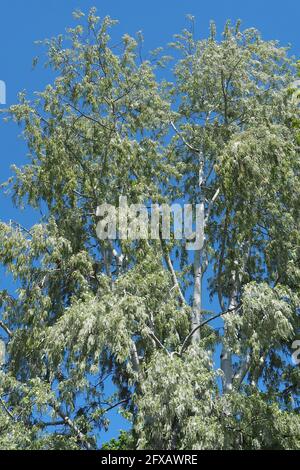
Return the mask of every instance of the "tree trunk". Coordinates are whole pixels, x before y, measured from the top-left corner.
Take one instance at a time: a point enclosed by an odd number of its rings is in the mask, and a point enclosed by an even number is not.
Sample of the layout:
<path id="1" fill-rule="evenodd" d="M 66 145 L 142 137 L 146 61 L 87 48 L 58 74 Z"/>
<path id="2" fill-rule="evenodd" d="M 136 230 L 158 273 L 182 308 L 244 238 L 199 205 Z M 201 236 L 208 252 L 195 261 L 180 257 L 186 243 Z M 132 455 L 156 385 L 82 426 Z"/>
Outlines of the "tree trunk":
<path id="1" fill-rule="evenodd" d="M 203 278 L 202 262 L 203 248 L 195 251 L 194 258 L 194 286 L 193 297 L 192 320 L 192 329 L 196 328 L 200 325 L 201 321 L 202 297 L 202 276 Z M 200 340 L 200 327 L 194 334 L 192 341 L 197 344 Z M 201 218 L 203 225 L 205 224 L 204 211 L 205 210 L 203 201 L 200 206 L 200 212 L 202 212 L 202 216 Z M 201 230 L 204 235 L 204 225 Z"/>
<path id="2" fill-rule="evenodd" d="M 221 369 L 223 372 L 223 392 L 224 394 L 228 393 L 232 390 L 233 378 L 232 352 L 226 343 L 227 329 L 226 319 L 225 318 L 224 333 L 224 342 L 221 355 Z M 234 273 L 233 278 L 233 284 L 234 286 L 232 295 L 229 304 L 229 310 L 237 308 L 237 291 L 236 278 Z M 235 314 L 235 309 L 232 313 L 228 313 L 227 315 L 231 315 Z"/>

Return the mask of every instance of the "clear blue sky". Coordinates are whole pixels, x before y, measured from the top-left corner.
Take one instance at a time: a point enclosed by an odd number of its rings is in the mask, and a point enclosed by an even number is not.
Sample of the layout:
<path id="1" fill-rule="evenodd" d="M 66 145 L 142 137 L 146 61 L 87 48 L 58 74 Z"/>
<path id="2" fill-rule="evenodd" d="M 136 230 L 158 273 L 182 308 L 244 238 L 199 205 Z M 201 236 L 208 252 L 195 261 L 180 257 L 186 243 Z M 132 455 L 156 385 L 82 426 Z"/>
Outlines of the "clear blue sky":
<path id="1" fill-rule="evenodd" d="M 277 39 L 283 44 L 292 43 L 293 53 L 300 56 L 300 0 L 176 0 L 156 0 L 148 1 L 126 0 L 1 0 L 0 5 L 0 80 L 5 80 L 7 87 L 7 105 L 15 103 L 18 91 L 25 89 L 30 93 L 36 90 L 41 90 L 51 79 L 48 71 L 40 67 L 32 72 L 32 58 L 41 52 L 39 47 L 33 41 L 51 37 L 63 32 L 67 26 L 72 25 L 72 11 L 78 8 L 86 11 L 92 6 L 97 6 L 100 16 L 109 15 L 121 21 L 114 34 L 121 35 L 126 32 L 133 35 L 139 30 L 143 31 L 145 39 L 144 51 L 166 44 L 172 39 L 172 35 L 186 26 L 185 14 L 191 13 L 196 17 L 196 33 L 200 36 L 207 36 L 209 20 L 214 19 L 220 30 L 228 17 L 233 20 L 242 19 L 244 27 L 256 26 L 266 39 Z M 16 139 L 18 132 L 17 127 L 0 123 L 1 163 L 1 181 L 10 176 L 10 167 L 12 163 L 22 164 L 25 160 L 25 151 L 21 141 Z M 15 212 L 8 201 L 0 195 L 0 219 L 15 218 Z M 29 219 L 26 211 L 21 217 L 24 223 Z"/>
<path id="2" fill-rule="evenodd" d="M 26 89 L 30 94 L 37 90 L 41 90 L 51 79 L 50 72 L 40 67 L 32 72 L 32 58 L 40 53 L 40 49 L 33 41 L 51 37 L 63 32 L 66 27 L 73 24 L 72 11 L 79 8 L 86 12 L 91 6 L 97 6 L 99 16 L 109 15 L 121 21 L 114 33 L 115 35 L 127 33 L 134 35 L 137 31 L 142 30 L 145 38 L 144 51 L 165 45 L 172 39 L 172 35 L 186 26 L 185 14 L 193 14 L 196 18 L 196 34 L 202 37 L 207 35 L 210 20 L 214 19 L 220 31 L 227 19 L 241 19 L 244 27 L 255 27 L 261 31 L 265 39 L 278 39 L 283 45 L 292 44 L 292 51 L 296 56 L 300 56 L 300 0 L 294 0 L 171 0 L 155 0 L 149 1 L 132 0 L 0 0 L 0 80 L 6 81 L 7 91 L 7 105 L 15 104 L 18 91 Z M 21 166 L 26 160 L 26 149 L 21 140 L 17 138 L 19 131 L 17 127 L 11 124 L 6 124 L 0 121 L 1 183 L 11 175 L 10 166 L 13 162 Z M 31 212 L 25 211 L 21 214 L 15 210 L 7 198 L 0 194 L 0 220 L 16 219 L 26 226 L 30 226 L 34 218 Z M 116 434 L 121 424 L 118 419 L 114 419 L 114 425 L 108 436 Z M 0 279 L 0 289 L 9 285 L 8 280 Z"/>

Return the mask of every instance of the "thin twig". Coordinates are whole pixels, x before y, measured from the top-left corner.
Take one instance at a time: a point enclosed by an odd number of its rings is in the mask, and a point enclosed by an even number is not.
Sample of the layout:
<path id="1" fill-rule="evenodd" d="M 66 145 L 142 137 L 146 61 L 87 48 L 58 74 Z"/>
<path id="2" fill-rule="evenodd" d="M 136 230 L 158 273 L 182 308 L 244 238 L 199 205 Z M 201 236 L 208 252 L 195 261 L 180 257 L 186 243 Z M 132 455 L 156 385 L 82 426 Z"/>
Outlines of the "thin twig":
<path id="1" fill-rule="evenodd" d="M 119 406 L 123 404 L 128 403 L 129 399 L 124 399 L 119 402 L 110 406 L 104 410 L 104 413 L 106 413 Z"/>

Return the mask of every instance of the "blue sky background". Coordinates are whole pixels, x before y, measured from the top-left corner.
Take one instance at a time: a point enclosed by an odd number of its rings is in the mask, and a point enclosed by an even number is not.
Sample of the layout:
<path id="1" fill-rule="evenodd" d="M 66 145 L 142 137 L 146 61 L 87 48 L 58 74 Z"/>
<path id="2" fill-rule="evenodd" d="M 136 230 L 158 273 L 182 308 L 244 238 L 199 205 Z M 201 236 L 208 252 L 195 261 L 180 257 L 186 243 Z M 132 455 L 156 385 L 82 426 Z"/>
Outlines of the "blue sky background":
<path id="1" fill-rule="evenodd" d="M 208 34 L 210 20 L 214 18 L 220 32 L 227 18 L 234 20 L 242 19 L 244 27 L 255 27 L 261 31 L 265 39 L 278 39 L 284 46 L 291 42 L 293 54 L 300 56 L 300 0 L 209 0 L 155 0 L 149 1 L 125 0 L 0 0 L 0 80 L 6 81 L 7 91 L 7 104 L 10 105 L 16 102 L 18 92 L 25 89 L 29 94 L 42 89 L 52 78 L 50 72 L 42 67 L 32 70 L 32 58 L 42 53 L 42 48 L 33 43 L 37 40 L 51 37 L 64 32 L 66 27 L 73 25 L 72 11 L 79 8 L 86 12 L 91 6 L 96 6 L 100 16 L 110 15 L 121 22 L 114 30 L 114 36 L 119 37 L 126 32 L 132 35 L 142 29 L 145 38 L 144 47 L 145 52 L 168 43 L 172 39 L 172 35 L 178 32 L 187 25 L 186 14 L 193 14 L 196 18 L 196 35 L 202 37 Z M 26 151 L 21 139 L 17 139 L 18 129 L 13 125 L 7 125 L 0 121 L 0 144 L 1 166 L 0 181 L 7 179 L 11 173 L 10 166 L 13 162 L 21 166 L 26 160 Z M 9 201 L 0 194 L 0 218 L 5 219 L 17 216 Z M 26 211 L 19 216 L 24 224 L 28 223 L 29 213 Z"/>
<path id="2" fill-rule="evenodd" d="M 97 6 L 99 16 L 109 15 L 121 21 L 112 34 L 117 37 L 127 33 L 133 35 L 141 29 L 145 37 L 144 52 L 165 45 L 172 40 L 172 35 L 179 32 L 187 25 L 185 14 L 193 14 L 196 18 L 196 36 L 205 37 L 208 33 L 210 20 L 214 19 L 220 32 L 227 19 L 242 19 L 242 27 L 255 27 L 260 30 L 265 39 L 278 39 L 282 45 L 292 44 L 292 53 L 300 57 L 300 4 L 299 0 L 184 0 L 154 0 L 150 1 L 130 0 L 0 0 L 0 80 L 6 81 L 7 91 L 7 106 L 16 102 L 18 92 L 25 89 L 29 95 L 44 88 L 52 79 L 51 73 L 40 65 L 36 70 L 32 71 L 32 59 L 43 51 L 33 41 L 51 37 L 64 32 L 66 27 L 73 25 L 72 11 L 78 8 L 86 12 L 91 6 Z M 0 182 L 4 181 L 11 175 L 10 164 L 23 165 L 26 161 L 26 147 L 18 135 L 20 131 L 15 125 L 0 122 L 0 154 L 1 158 L 0 175 Z M 8 198 L 0 193 L 0 220 L 16 219 L 28 228 L 35 220 L 34 214 L 27 210 L 20 212 L 13 208 Z M 112 427 L 105 440 L 118 433 L 123 424 L 120 418 L 114 413 Z M 9 279 L 4 279 L 0 270 L 0 288 L 11 286 Z"/>

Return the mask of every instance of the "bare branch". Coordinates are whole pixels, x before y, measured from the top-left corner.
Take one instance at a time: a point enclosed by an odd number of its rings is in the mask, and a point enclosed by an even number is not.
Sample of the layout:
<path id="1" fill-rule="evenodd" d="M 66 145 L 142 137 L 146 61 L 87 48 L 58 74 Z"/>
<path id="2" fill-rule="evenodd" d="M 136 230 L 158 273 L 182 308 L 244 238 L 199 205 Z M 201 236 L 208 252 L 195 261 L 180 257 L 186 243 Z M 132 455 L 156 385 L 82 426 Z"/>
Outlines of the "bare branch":
<path id="1" fill-rule="evenodd" d="M 213 197 L 210 201 L 208 205 L 207 214 L 205 219 L 205 223 L 206 225 L 209 219 L 210 213 L 214 204 L 218 197 L 220 193 L 220 188 L 218 188 L 215 193 Z"/>
<path id="2" fill-rule="evenodd" d="M 81 110 L 79 109 L 74 105 L 66 100 L 64 100 L 67 106 L 69 106 L 75 111 L 82 117 L 94 123 L 107 130 L 113 131 L 111 130 L 113 129 L 107 126 L 97 119 L 91 116 L 86 114 Z"/>
<path id="3" fill-rule="evenodd" d="M 180 355 L 181 356 L 186 349 L 190 340 L 196 332 L 207 324 L 214 320 L 223 316 L 226 314 L 231 313 L 235 311 L 237 312 L 241 307 L 241 305 L 240 305 L 236 307 L 225 311 L 215 315 L 212 317 L 206 320 L 193 329 L 185 339 L 183 343 L 181 348 Z"/>
<path id="4" fill-rule="evenodd" d="M 57 420 L 59 421 L 47 422 L 43 422 L 39 423 L 40 426 L 45 427 L 57 426 L 61 426 L 66 424 L 64 420 Z"/>
<path id="5" fill-rule="evenodd" d="M 6 326 L 2 320 L 0 320 L 0 327 L 5 331 L 7 335 L 11 338 L 13 335 L 12 331 Z"/>
<path id="6" fill-rule="evenodd" d="M 123 404 L 128 403 L 129 399 L 124 399 L 119 402 L 109 406 L 109 407 L 104 410 L 104 413 L 106 413 L 119 406 Z"/>
<path id="7" fill-rule="evenodd" d="M 87 199 L 93 200 L 94 198 L 85 194 L 82 193 L 74 189 L 73 192 L 76 195 L 82 198 Z"/>
<path id="8" fill-rule="evenodd" d="M 181 139 L 186 146 L 193 152 L 200 153 L 200 151 L 201 150 L 197 149 L 188 143 L 183 135 L 179 131 L 176 127 L 172 120 L 170 123 L 173 129 L 176 133 Z"/>
<path id="9" fill-rule="evenodd" d="M 170 255 L 168 251 L 164 249 L 163 239 L 162 238 L 161 233 L 160 232 L 160 241 L 162 249 L 163 255 L 165 259 L 167 266 L 171 274 L 174 285 L 174 286 L 177 290 L 179 295 L 180 304 L 182 305 L 186 304 L 186 301 L 183 294 L 182 290 L 181 290 L 179 282 L 171 260 Z"/>
<path id="10" fill-rule="evenodd" d="M 149 331 L 149 335 L 155 342 L 158 346 L 158 347 L 162 349 L 166 352 L 168 356 L 171 356 L 169 352 L 166 348 L 156 336 L 152 331 Z"/>
<path id="11" fill-rule="evenodd" d="M 166 261 L 174 283 L 174 285 L 176 288 L 178 292 L 181 305 L 187 304 L 183 294 L 178 281 L 169 253 L 168 252 L 165 256 Z"/>
<path id="12" fill-rule="evenodd" d="M 61 409 L 59 405 L 53 401 L 50 404 L 57 414 L 63 419 L 64 423 L 70 427 L 75 433 L 78 439 L 87 450 L 91 450 L 92 448 L 90 444 L 87 440 L 87 438 L 80 430 L 71 418 L 64 414 Z"/>

